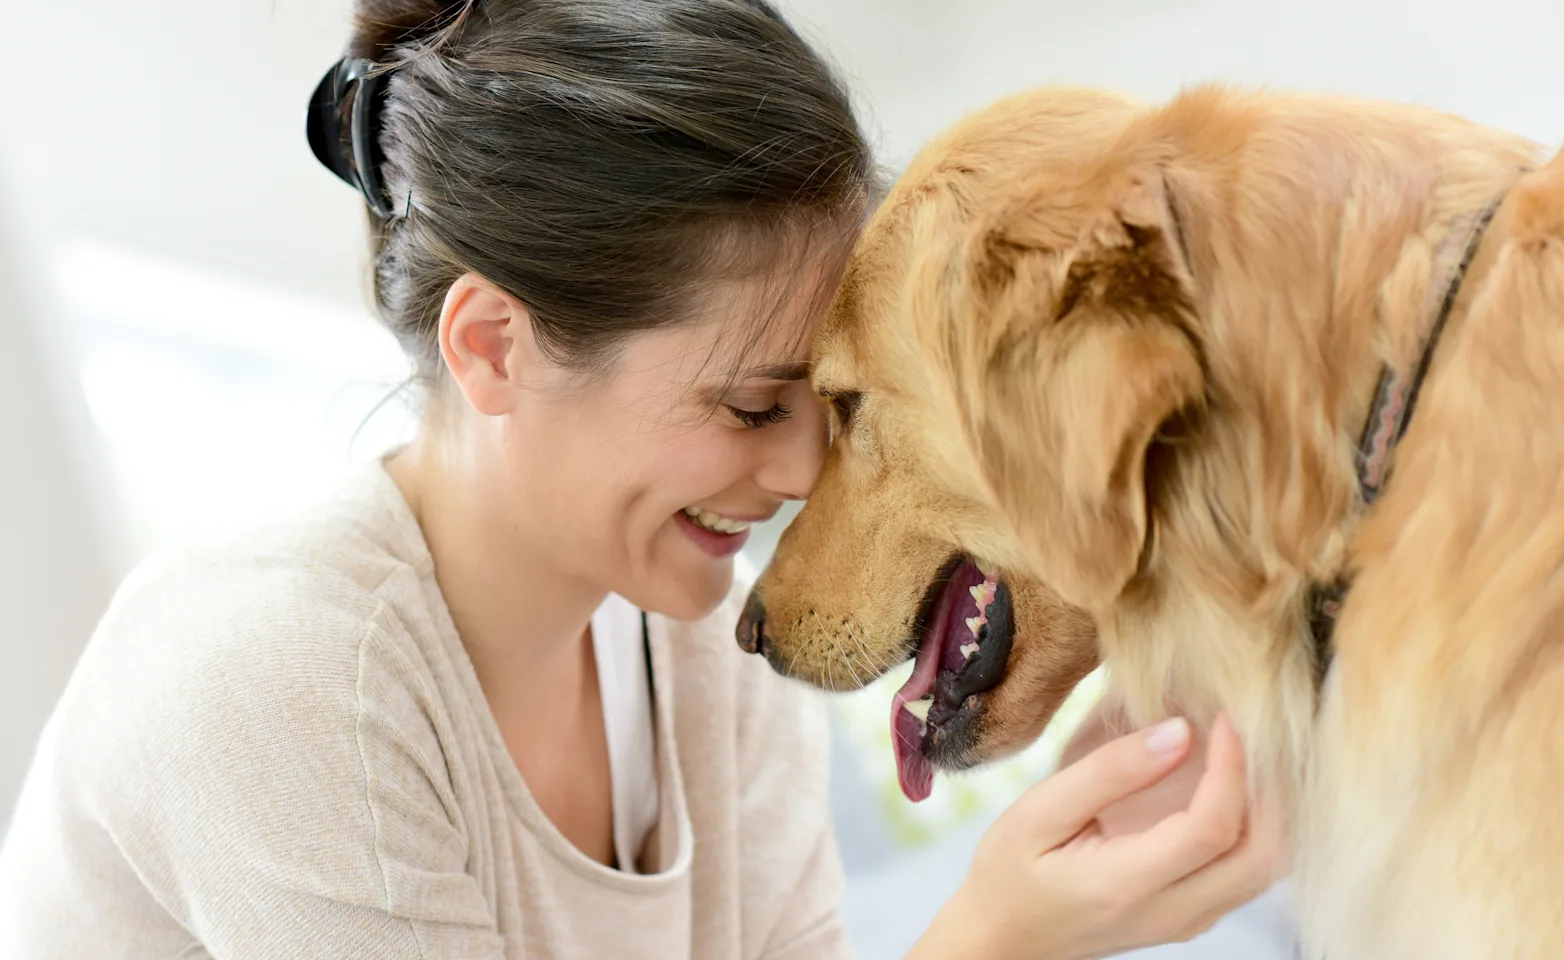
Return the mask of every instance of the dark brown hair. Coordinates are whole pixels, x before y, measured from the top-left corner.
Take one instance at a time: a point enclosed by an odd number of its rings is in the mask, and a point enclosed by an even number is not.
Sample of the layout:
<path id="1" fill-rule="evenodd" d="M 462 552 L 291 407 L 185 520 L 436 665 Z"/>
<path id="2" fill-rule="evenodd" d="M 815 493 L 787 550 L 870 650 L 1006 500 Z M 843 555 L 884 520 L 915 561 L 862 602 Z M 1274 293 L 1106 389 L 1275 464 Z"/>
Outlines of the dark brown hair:
<path id="1" fill-rule="evenodd" d="M 815 51 L 763 0 L 359 0 L 350 54 L 393 68 L 382 120 L 383 178 L 393 216 L 371 219 L 377 309 L 428 378 L 440 370 L 435 334 L 445 292 L 460 275 L 473 270 L 528 305 L 540 344 L 556 359 L 585 369 L 603 362 L 630 334 L 688 318 L 692 284 L 715 269 L 750 269 L 770 258 L 799 226 L 838 225 L 838 238 L 849 237 L 872 187 L 873 162 L 845 89 Z"/>

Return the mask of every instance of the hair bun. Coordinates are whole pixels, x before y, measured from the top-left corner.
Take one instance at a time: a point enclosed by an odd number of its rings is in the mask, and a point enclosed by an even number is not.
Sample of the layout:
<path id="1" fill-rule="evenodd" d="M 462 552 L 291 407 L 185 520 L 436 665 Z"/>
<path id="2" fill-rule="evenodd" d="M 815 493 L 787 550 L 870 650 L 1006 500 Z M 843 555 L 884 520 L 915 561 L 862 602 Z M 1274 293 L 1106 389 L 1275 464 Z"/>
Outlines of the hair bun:
<path id="1" fill-rule="evenodd" d="M 355 4 L 354 29 L 349 45 L 349 56 L 375 61 L 384 61 L 399 47 L 424 41 L 457 24 L 474 5 L 476 0 L 358 0 Z"/>

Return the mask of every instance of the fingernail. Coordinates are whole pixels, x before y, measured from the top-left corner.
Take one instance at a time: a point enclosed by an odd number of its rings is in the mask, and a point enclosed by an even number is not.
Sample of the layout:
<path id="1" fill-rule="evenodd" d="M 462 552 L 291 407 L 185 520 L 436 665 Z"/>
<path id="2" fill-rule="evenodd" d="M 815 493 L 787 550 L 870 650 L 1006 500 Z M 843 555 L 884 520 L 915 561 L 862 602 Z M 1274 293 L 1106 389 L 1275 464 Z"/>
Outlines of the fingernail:
<path id="1" fill-rule="evenodd" d="M 1146 736 L 1145 745 L 1151 752 L 1164 755 L 1174 753 L 1183 747 L 1189 738 L 1189 724 L 1184 718 L 1174 718 L 1162 722 L 1150 729 Z"/>

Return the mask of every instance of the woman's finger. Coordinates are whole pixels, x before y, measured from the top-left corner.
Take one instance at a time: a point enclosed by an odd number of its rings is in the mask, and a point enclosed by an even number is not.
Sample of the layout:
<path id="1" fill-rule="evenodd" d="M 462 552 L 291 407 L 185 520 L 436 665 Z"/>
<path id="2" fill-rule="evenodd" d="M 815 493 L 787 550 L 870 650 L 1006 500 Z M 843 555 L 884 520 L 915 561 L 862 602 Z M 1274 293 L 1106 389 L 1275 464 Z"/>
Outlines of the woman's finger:
<path id="1" fill-rule="evenodd" d="M 1039 854 L 1063 845 L 1094 820 L 1101 810 L 1159 781 L 1178 765 L 1190 750 L 1190 727 L 1183 718 L 1177 718 L 1110 742 L 1030 788 L 1012 807 L 1008 816 L 1014 817 L 1027 843 Z"/>
<path id="2" fill-rule="evenodd" d="M 1233 850 L 1179 881 L 1158 897 L 1152 909 L 1171 923 L 1180 924 L 1193 917 L 1201 917 L 1200 926 L 1208 927 L 1221 917 L 1262 894 L 1284 875 L 1288 866 L 1283 815 L 1277 803 L 1261 802 L 1251 813 L 1249 830 Z"/>
<path id="3" fill-rule="evenodd" d="M 1249 800 L 1243 750 L 1229 720 L 1224 715 L 1213 725 L 1207 749 L 1206 769 L 1186 810 L 1171 815 L 1140 835 L 1122 838 L 1115 853 L 1124 858 L 1125 875 L 1146 891 L 1160 890 L 1197 871 L 1234 848 L 1241 840 Z"/>

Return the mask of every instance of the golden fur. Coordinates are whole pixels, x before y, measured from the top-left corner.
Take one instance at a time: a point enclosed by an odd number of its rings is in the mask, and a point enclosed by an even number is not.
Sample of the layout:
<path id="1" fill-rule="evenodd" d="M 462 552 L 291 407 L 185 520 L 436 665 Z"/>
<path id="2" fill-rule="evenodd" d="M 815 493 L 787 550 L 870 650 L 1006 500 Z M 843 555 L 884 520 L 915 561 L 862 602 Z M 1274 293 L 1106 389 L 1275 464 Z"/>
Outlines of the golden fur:
<path id="1" fill-rule="evenodd" d="M 1014 97 L 970 118 L 922 151 L 871 222 L 817 345 L 816 384 L 823 394 L 856 393 L 817 490 L 761 582 L 774 663 L 804 679 L 838 688 L 865 681 L 910 654 L 908 632 L 927 585 L 955 553 L 998 564 L 1015 597 L 1017 631 L 1005 683 L 981 697 L 981 737 L 954 765 L 991 758 L 1027 744 L 1100 655 L 1135 721 L 1150 722 L 1174 704 L 1201 724 L 1228 709 L 1245 739 L 1258 789 L 1281 792 L 1297 809 L 1300 910 L 1311 956 L 1342 960 L 1564 957 L 1564 822 L 1553 810 L 1564 776 L 1564 157 L 1546 163 L 1533 143 L 1429 110 L 1351 100 L 1196 89 L 1156 108 L 1095 91 L 1056 89 Z M 1457 220 L 1505 197 L 1468 274 L 1383 497 L 1368 513 L 1358 505 L 1354 451 L 1382 365 L 1410 369 L 1428 318 L 1435 250 Z M 1305 610 L 1308 588 L 1349 569 L 1356 579 L 1337 626 L 1335 664 L 1320 694 Z"/>

